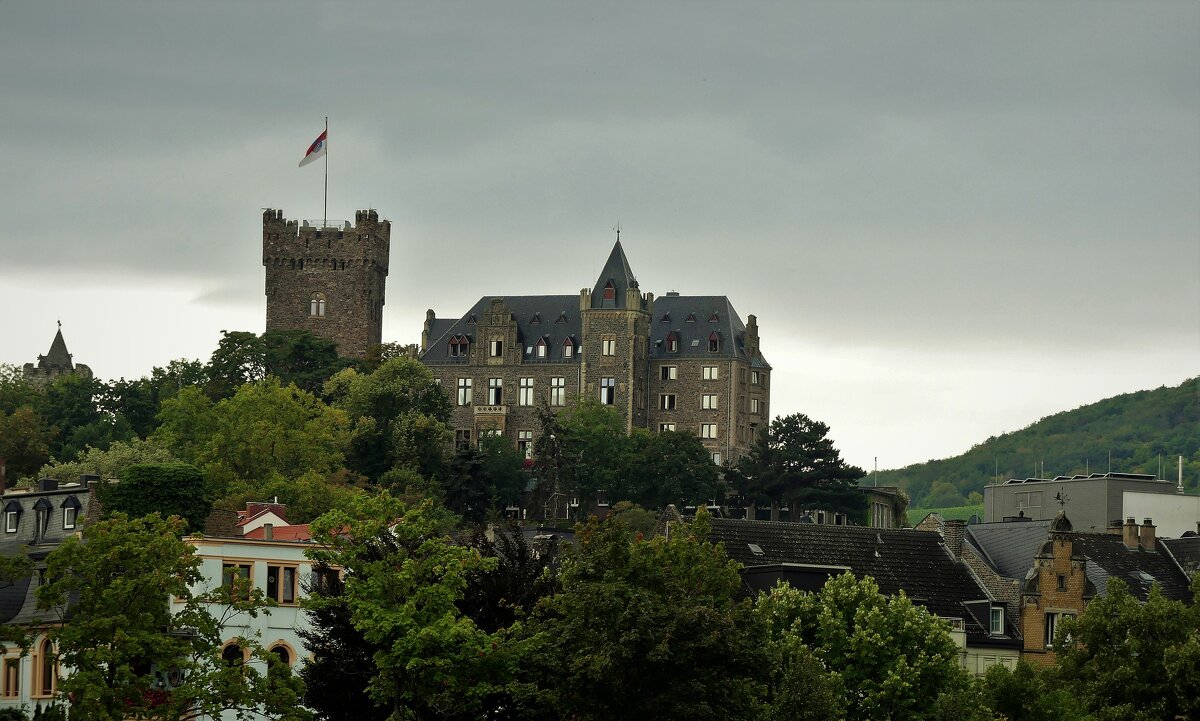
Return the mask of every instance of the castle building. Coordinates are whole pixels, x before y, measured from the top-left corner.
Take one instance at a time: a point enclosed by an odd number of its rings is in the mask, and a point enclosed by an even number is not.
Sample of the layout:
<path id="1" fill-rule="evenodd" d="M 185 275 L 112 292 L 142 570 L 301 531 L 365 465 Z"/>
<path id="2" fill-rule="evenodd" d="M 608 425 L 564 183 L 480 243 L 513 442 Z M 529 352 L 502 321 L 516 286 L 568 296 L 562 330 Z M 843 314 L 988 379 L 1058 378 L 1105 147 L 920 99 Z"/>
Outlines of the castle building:
<path id="1" fill-rule="evenodd" d="M 390 246 L 390 222 L 380 219 L 374 210 L 356 211 L 355 223 L 286 220 L 282 210 L 267 209 L 263 215 L 263 264 L 265 269 L 266 331 L 302 329 L 337 343 L 339 355 L 346 357 L 362 357 L 382 342 L 382 318 L 386 277 L 388 273 Z"/>
<path id="2" fill-rule="evenodd" d="M 40 387 L 50 384 L 57 378 L 68 375 L 79 375 L 89 379 L 93 375 L 91 369 L 87 365 L 74 363 L 71 355 L 68 351 L 61 330 L 61 322 L 48 353 L 44 355 L 39 355 L 37 364 L 27 363 L 23 365 L 23 376 L 26 382 L 34 386 Z"/>
<path id="3" fill-rule="evenodd" d="M 727 297 L 715 295 L 686 296 L 672 292 L 658 298 L 641 291 L 618 239 L 593 288 L 571 295 L 484 296 L 460 318 L 439 319 L 433 310 L 427 311 L 419 357 L 451 397 L 456 445 L 470 445 L 485 435 L 504 435 L 529 454 L 537 428 L 536 410 L 543 402 L 556 409 L 571 405 L 577 397 L 591 397 L 618 410 L 628 428 L 687 431 L 698 435 L 717 463 L 736 460 L 769 419 L 770 366 L 761 355 L 756 317 L 750 314 L 744 324 Z"/>

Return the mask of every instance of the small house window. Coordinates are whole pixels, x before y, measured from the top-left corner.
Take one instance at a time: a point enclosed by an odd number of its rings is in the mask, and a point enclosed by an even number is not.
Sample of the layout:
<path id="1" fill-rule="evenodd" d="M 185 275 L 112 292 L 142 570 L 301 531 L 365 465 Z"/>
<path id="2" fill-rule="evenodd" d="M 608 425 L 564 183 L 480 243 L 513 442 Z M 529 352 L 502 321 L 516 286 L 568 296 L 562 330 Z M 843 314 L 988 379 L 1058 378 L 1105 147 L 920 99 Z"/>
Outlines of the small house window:
<path id="1" fill-rule="evenodd" d="M 1004 609 L 1000 607 L 992 607 L 990 610 L 990 633 L 993 635 L 1002 635 L 1004 632 Z"/>
<path id="2" fill-rule="evenodd" d="M 660 410 L 675 410 L 676 406 L 676 394 L 662 394 L 660 397 Z"/>
<path id="3" fill-rule="evenodd" d="M 551 382 L 550 397 L 549 404 L 552 406 L 564 406 L 566 397 L 565 377 L 552 377 Z"/>
<path id="4" fill-rule="evenodd" d="M 718 400 L 719 396 L 716 394 L 704 394 L 702 397 L 702 409 L 709 410 L 713 410 L 718 409 Z"/>
<path id="5" fill-rule="evenodd" d="M 671 353 L 676 353 L 679 349 L 679 342 L 677 334 L 672 331 L 667 337 L 666 341 L 667 351 Z"/>
<path id="6" fill-rule="evenodd" d="M 720 350 L 720 336 L 715 332 L 710 334 L 708 341 L 708 348 L 709 352 L 716 352 Z"/>
<path id="7" fill-rule="evenodd" d="M 600 395 L 599 399 L 602 405 L 613 405 L 615 402 L 615 377 L 606 377 L 601 379 Z"/>
<path id="8" fill-rule="evenodd" d="M 562 349 L 562 358 L 567 359 L 572 358 L 574 354 L 574 344 L 571 339 L 567 339 L 564 343 Z"/>
<path id="9" fill-rule="evenodd" d="M 229 666 L 241 666 L 245 660 L 245 655 L 243 649 L 235 642 L 231 642 L 222 649 L 221 656 L 224 662 Z"/>
<path id="10" fill-rule="evenodd" d="M 700 425 L 700 437 L 704 439 L 713 439 L 717 438 L 717 424 L 711 424 L 707 423 Z"/>
<path id="11" fill-rule="evenodd" d="M 489 353 L 491 357 L 501 357 L 503 354 L 503 340 L 495 339 L 490 341 L 489 348 Z"/>
<path id="12" fill-rule="evenodd" d="M 533 432 L 530 430 L 522 430 L 517 432 L 517 446 L 519 454 L 525 459 L 528 460 L 532 458 L 533 444 Z"/>
<path id="13" fill-rule="evenodd" d="M 457 378 L 457 405 L 462 406 L 467 406 L 472 404 L 472 378 Z"/>
<path id="14" fill-rule="evenodd" d="M 676 423 L 660 423 L 659 428 L 660 432 L 668 432 L 676 430 Z"/>
<path id="15" fill-rule="evenodd" d="M 606 284 L 603 290 L 603 300 L 608 301 L 615 301 L 615 286 L 610 279 Z"/>
<path id="16" fill-rule="evenodd" d="M 1066 576 L 1062 574 L 1057 574 L 1057 591 L 1066 591 Z"/>
<path id="17" fill-rule="evenodd" d="M 76 528 L 76 519 L 77 509 L 74 507 L 65 507 L 63 510 L 63 526 L 64 530 L 70 530 Z"/>
<path id="18" fill-rule="evenodd" d="M 284 665 L 290 667 L 292 664 L 292 655 L 287 646 L 280 644 L 271 648 L 271 652 L 277 656 Z"/>
<path id="19" fill-rule="evenodd" d="M 501 405 L 503 402 L 503 378 L 489 378 L 488 383 L 488 405 Z"/>
<path id="20" fill-rule="evenodd" d="M 604 338 L 602 341 L 602 355 L 607 356 L 615 356 L 616 352 L 616 342 L 614 338 Z"/>
<path id="21" fill-rule="evenodd" d="M 519 379 L 519 406 L 534 406 L 534 378 L 530 377 L 524 377 Z"/>
<path id="22" fill-rule="evenodd" d="M 719 380 L 719 366 L 703 366 L 702 371 L 702 380 Z"/>
<path id="23" fill-rule="evenodd" d="M 711 455 L 712 460 L 715 465 L 721 465 L 722 461 L 722 456 L 720 452 L 713 452 Z"/>
<path id="24" fill-rule="evenodd" d="M 535 346 L 537 358 L 547 358 L 547 346 L 546 342 L 544 338 L 539 338 Z"/>
<path id="25" fill-rule="evenodd" d="M 677 379 L 678 367 L 676 366 L 661 366 L 661 380 L 673 380 Z"/>
<path id="26" fill-rule="evenodd" d="M 5 529 L 6 533 L 17 533 L 19 526 L 19 521 L 20 511 L 5 511 Z"/>

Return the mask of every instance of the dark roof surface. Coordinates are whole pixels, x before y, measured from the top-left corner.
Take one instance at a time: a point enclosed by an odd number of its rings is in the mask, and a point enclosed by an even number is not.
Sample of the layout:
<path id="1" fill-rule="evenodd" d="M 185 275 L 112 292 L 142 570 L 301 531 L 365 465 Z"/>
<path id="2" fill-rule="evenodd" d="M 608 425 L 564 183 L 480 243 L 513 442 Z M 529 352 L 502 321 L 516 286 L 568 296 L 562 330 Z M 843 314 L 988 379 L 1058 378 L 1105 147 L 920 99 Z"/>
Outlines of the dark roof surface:
<path id="1" fill-rule="evenodd" d="M 1108 578 L 1118 577 L 1129 585 L 1131 593 L 1141 600 L 1147 600 L 1152 583 L 1159 583 L 1166 598 L 1186 601 L 1192 598 L 1187 579 L 1166 553 L 1139 549 L 1133 550 L 1126 547 L 1121 536 L 1089 533 L 1066 534 L 1073 540 L 1074 552 L 1088 558 L 1087 576 L 1095 585 L 1099 595 L 1106 595 Z"/>
<path id="2" fill-rule="evenodd" d="M 975 580 L 965 565 L 954 560 L 944 548 L 941 535 L 935 532 L 712 518 L 711 539 L 724 544 L 726 554 L 751 570 L 756 567 L 786 564 L 848 568 L 857 576 L 871 576 L 885 595 L 894 595 L 903 590 L 910 599 L 942 617 L 963 619 L 968 634 L 975 643 L 988 634 L 964 603 L 989 599 L 989 595 Z"/>
<path id="3" fill-rule="evenodd" d="M 675 358 L 748 358 L 744 343 L 745 325 L 726 296 L 697 296 L 666 295 L 655 298 L 650 330 L 651 348 L 651 359 L 664 360 Z M 668 352 L 667 338 L 673 331 L 680 342 L 677 352 Z M 709 352 L 709 338 L 714 331 L 719 336 L 720 348 L 718 352 Z"/>
<path id="4" fill-rule="evenodd" d="M 626 290 L 632 288 L 639 288 L 618 238 L 598 277 L 591 296 L 591 308 L 626 308 Z M 605 301 L 603 290 L 611 282 L 614 289 L 613 300 Z"/>
<path id="5" fill-rule="evenodd" d="M 572 338 L 578 347 L 582 326 L 579 308 L 579 295 L 543 295 L 539 296 L 502 296 L 504 304 L 517 322 L 518 338 L 522 345 L 523 362 L 577 363 L 580 355 L 576 352 L 568 359 L 562 358 L 562 347 L 567 338 Z M 453 337 L 466 336 L 472 344 L 479 342 L 475 323 L 491 306 L 492 298 L 501 296 L 484 296 L 457 321 L 434 321 L 433 328 L 441 331 L 437 334 L 431 331 L 429 346 L 420 358 L 422 362 L 467 364 L 467 358 L 449 356 L 449 340 Z M 539 338 L 545 338 L 548 345 L 547 358 L 537 359 L 535 353 L 526 351 L 534 347 Z"/>
<path id="6" fill-rule="evenodd" d="M 966 539 L 1001 576 L 1022 580 L 1031 566 L 1035 555 L 1047 538 L 1049 520 L 1034 521 L 982 523 L 966 526 Z"/>
<path id="7" fill-rule="evenodd" d="M 1159 539 L 1160 548 L 1165 547 L 1168 554 L 1172 557 L 1183 572 L 1190 575 L 1200 572 L 1200 537 L 1192 536 L 1175 539 Z"/>
<path id="8" fill-rule="evenodd" d="M 60 327 L 47 354 L 39 358 L 39 366 L 44 368 L 67 369 L 72 369 L 72 362 L 70 353 L 68 352 Z"/>

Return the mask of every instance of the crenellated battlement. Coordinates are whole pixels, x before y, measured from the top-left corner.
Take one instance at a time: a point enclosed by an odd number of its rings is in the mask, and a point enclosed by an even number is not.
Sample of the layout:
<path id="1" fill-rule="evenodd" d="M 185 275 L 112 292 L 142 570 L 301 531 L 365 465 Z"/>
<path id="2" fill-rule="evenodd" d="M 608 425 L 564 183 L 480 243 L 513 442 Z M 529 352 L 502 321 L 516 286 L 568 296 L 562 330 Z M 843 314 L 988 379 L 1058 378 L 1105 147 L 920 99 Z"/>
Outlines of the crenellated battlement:
<path id="1" fill-rule="evenodd" d="M 379 218 L 377 211 L 370 209 L 356 211 L 354 222 L 287 219 L 281 209 L 265 209 L 263 213 L 263 263 L 266 277 L 267 329 L 306 329 L 337 342 L 342 356 L 361 356 L 381 341 L 385 281 L 388 274 L 390 250 L 390 222 Z"/>

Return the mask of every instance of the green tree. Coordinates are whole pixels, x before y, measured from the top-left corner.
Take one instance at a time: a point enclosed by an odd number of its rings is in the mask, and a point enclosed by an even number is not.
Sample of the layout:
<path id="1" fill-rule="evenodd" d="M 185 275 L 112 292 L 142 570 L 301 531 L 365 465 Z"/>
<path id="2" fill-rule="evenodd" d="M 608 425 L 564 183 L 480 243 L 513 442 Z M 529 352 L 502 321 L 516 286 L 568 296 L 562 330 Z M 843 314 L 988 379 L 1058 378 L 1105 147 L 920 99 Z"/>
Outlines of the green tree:
<path id="1" fill-rule="evenodd" d="M 365 374 L 349 368 L 334 375 L 324 386 L 325 395 L 333 406 L 346 412 L 354 423 L 352 442 L 349 458 L 350 467 L 376 482 L 387 471 L 401 466 L 413 469 L 427 477 L 437 476 L 445 467 L 445 448 L 451 434 L 446 424 L 450 415 L 449 400 L 426 367 L 411 358 L 403 357 L 386 361 L 374 372 Z"/>
<path id="2" fill-rule="evenodd" d="M 469 523 L 481 523 L 490 515 L 502 511 L 506 505 L 516 503 L 524 490 L 528 477 L 523 468 L 524 456 L 503 437 L 484 437 L 477 447 L 462 449 L 456 452 L 440 482 L 441 496 L 448 509 L 461 516 Z"/>
<path id="3" fill-rule="evenodd" d="M 600 404 L 595 398 L 580 398 L 573 406 L 556 415 L 548 406 L 542 405 L 538 411 L 540 430 L 534 446 L 534 473 L 538 479 L 539 493 L 547 495 L 556 489 L 560 492 L 576 494 L 586 499 L 594 498 L 599 491 L 608 491 L 613 500 L 628 500 L 631 489 L 625 478 L 633 463 L 633 444 L 625 429 L 625 423 L 612 407 Z"/>
<path id="4" fill-rule="evenodd" d="M 338 357 L 336 342 L 316 335 L 306 330 L 270 330 L 261 335 L 265 372 L 280 379 L 283 384 L 294 384 L 301 389 L 314 394 L 320 393 L 325 382 L 334 374 L 344 368 L 354 365 L 355 361 Z"/>
<path id="5" fill-rule="evenodd" d="M 7 414 L 0 412 L 0 455 L 6 459 L 6 480 L 11 481 L 30 476 L 50 459 L 50 444 L 55 434 L 54 430 L 47 427 L 43 418 L 29 406 L 22 406 Z"/>
<path id="6" fill-rule="evenodd" d="M 829 687 L 841 694 L 845 718 L 853 721 L 921 719 L 941 697 L 958 698 L 969 681 L 958 664 L 958 649 L 949 634 L 947 624 L 920 606 L 914 606 L 904 594 L 884 598 L 871 578 L 856 579 L 848 572 L 829 580 L 819 593 L 805 593 L 782 584 L 760 598 L 756 608 L 761 620 L 769 627 L 773 645 L 794 648 L 797 642 L 810 649 L 822 666 L 830 673 Z"/>
<path id="7" fill-rule="evenodd" d="M 1057 676 L 1098 720 L 1148 721 L 1152 719 L 1193 718 L 1200 714 L 1200 609 L 1195 605 L 1166 599 L 1157 585 L 1152 587 L 1148 600 L 1141 604 L 1120 579 L 1110 577 L 1106 595 L 1092 600 L 1083 615 L 1064 622 L 1056 634 Z M 1200 601 L 1200 574 L 1193 578 L 1192 590 Z"/>
<path id="8" fill-rule="evenodd" d="M 801 508 L 814 508 L 845 513 L 853 517 L 861 515 L 866 507 L 866 496 L 857 490 L 857 480 L 864 475 L 862 469 L 846 464 L 828 436 L 829 427 L 802 414 L 793 414 L 785 417 L 777 417 L 754 441 L 737 466 L 737 478 L 744 484 L 740 491 L 748 500 L 778 504 L 793 504 Z"/>
<path id="9" fill-rule="evenodd" d="M 352 499 L 364 491 L 341 478 L 344 474 L 336 473 L 332 476 L 311 470 L 295 479 L 275 475 L 264 482 L 235 481 L 230 485 L 227 495 L 214 501 L 214 507 L 234 511 L 244 509 L 247 502 L 274 498 L 287 507 L 287 521 L 292 524 L 305 524 L 334 509 L 348 507 Z"/>
<path id="10" fill-rule="evenodd" d="M 240 387 L 246 384 L 261 381 L 267 377 L 264 343 L 258 335 L 245 331 L 222 331 L 222 337 L 205 367 L 208 381 L 206 390 L 209 396 L 215 400 L 230 397 Z"/>
<path id="11" fill-rule="evenodd" d="M 45 387 L 43 393 L 37 397 L 35 409 L 56 432 L 50 446 L 51 455 L 57 459 L 72 460 L 87 447 L 107 448 L 113 441 L 129 439 L 133 434 L 128 422 L 103 411 L 100 404 L 108 389 L 101 381 L 78 374 L 61 376 Z"/>
<path id="12" fill-rule="evenodd" d="M 122 513 L 134 518 L 157 512 L 183 518 L 190 532 L 201 532 L 204 528 L 204 522 L 211 510 L 212 502 L 205 494 L 204 481 L 199 469 L 190 464 L 165 463 L 130 465 L 121 472 L 120 480 L 98 486 L 98 497 L 106 514 Z"/>
<path id="13" fill-rule="evenodd" d="M 105 480 L 119 478 L 124 470 L 132 465 L 148 463 L 177 463 L 178 459 L 165 447 L 156 441 L 134 438 L 128 441 L 116 441 L 105 450 L 89 447 L 73 461 L 65 462 L 52 462 L 42 467 L 37 473 L 38 477 L 53 478 L 63 481 L 77 480 L 81 475 L 93 475 Z"/>
<path id="14" fill-rule="evenodd" d="M 1053 669 L 1041 671 L 1021 660 L 1012 671 L 1001 665 L 995 665 L 989 668 L 982 680 L 988 706 L 1009 721 L 1082 721 L 1093 718 L 1083 711 L 1080 702 L 1071 691 L 1060 684 L 1055 677 Z"/>
<path id="15" fill-rule="evenodd" d="M 430 501 L 412 507 L 385 493 L 355 498 L 349 510 L 334 510 L 312 524 L 315 539 L 322 545 L 308 552 L 316 562 L 345 569 L 345 588 L 338 602 L 345 602 L 352 625 L 374 649 L 374 673 L 368 692 L 377 703 L 393 709 L 394 719 L 424 719 L 473 711 L 497 689 L 493 667 L 498 639 L 481 629 L 457 607 L 464 594 L 470 573 L 494 566 L 495 561 L 482 558 L 477 550 L 450 542 Z M 307 607 L 320 611 L 329 599 L 317 594 L 306 599 Z"/>
<path id="16" fill-rule="evenodd" d="M 758 719 L 759 700 L 767 672 L 764 639 L 748 599 L 740 599 L 742 586 L 737 564 L 728 560 L 722 550 L 707 541 L 707 515 L 701 512 L 692 526 L 673 527 L 671 536 L 631 540 L 622 525 L 593 519 L 577 529 L 577 549 L 563 561 L 561 592 L 542 599 L 521 631 L 529 645 L 525 656 L 527 681 L 538 689 L 533 698 L 564 719 Z"/>
<path id="17" fill-rule="evenodd" d="M 614 498 L 627 499 L 649 508 L 663 508 L 670 503 L 685 505 L 689 503 L 703 504 L 706 500 L 725 496 L 720 480 L 720 468 L 712 462 L 712 454 L 693 433 L 674 431 L 653 433 L 637 428 L 630 437 L 632 448 L 627 466 L 622 475 L 626 482 L 625 492 L 612 494 Z"/>
<path id="18" fill-rule="evenodd" d="M 181 460 L 195 463 L 216 430 L 216 419 L 213 402 L 199 387 L 190 386 L 180 389 L 175 396 L 164 401 L 160 408 L 158 416 L 159 427 L 152 433 L 151 440 L 165 447 Z"/>
<path id="19" fill-rule="evenodd" d="M 36 388 L 25 381 L 23 371 L 19 368 L 10 364 L 0 364 L 0 416 L 15 411 L 18 407 L 34 405 L 39 392 Z"/>
<path id="20" fill-rule="evenodd" d="M 71 719 L 87 721 L 122 721 L 129 718 L 172 720 L 185 716 L 217 715 L 226 710 L 256 711 L 281 719 L 302 721 L 310 716 L 298 703 L 303 684 L 267 652 L 250 639 L 242 639 L 256 657 L 269 665 L 265 675 L 250 665 L 231 667 L 221 659 L 222 626 L 239 614 L 255 615 L 266 606 L 260 592 L 231 594 L 228 588 L 197 596 L 191 591 L 202 579 L 193 546 L 180 539 L 182 518 L 164 519 L 156 514 L 135 519 L 117 513 L 111 518 L 88 525 L 82 539 L 70 537 L 47 557 L 46 582 L 37 589 L 39 608 L 61 621 L 47 631 L 68 674 L 59 682 L 59 692 L 72 700 Z M 151 670 L 179 670 L 182 680 L 165 692 L 157 687 Z M 171 596 L 182 601 L 183 609 L 173 616 L 168 603 Z M 212 609 L 223 609 L 220 618 L 212 614 Z M 70 623 L 61 623 L 70 612 Z"/>

